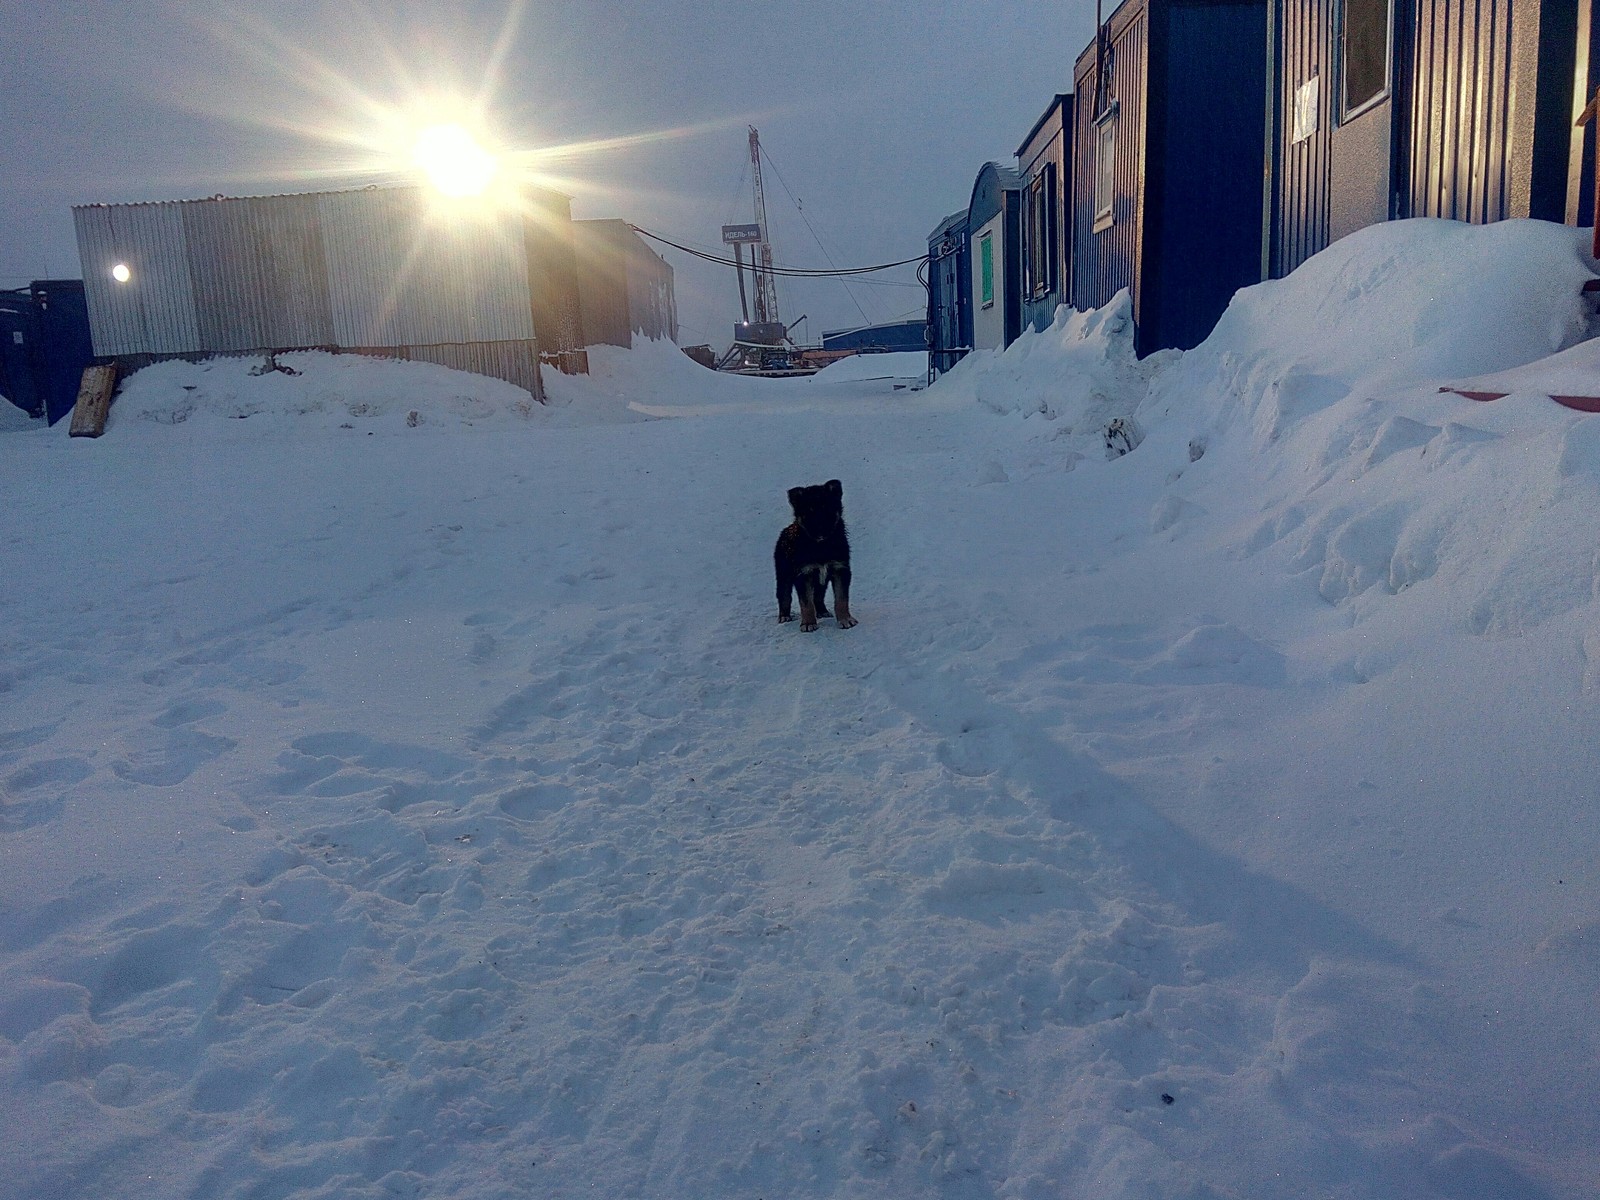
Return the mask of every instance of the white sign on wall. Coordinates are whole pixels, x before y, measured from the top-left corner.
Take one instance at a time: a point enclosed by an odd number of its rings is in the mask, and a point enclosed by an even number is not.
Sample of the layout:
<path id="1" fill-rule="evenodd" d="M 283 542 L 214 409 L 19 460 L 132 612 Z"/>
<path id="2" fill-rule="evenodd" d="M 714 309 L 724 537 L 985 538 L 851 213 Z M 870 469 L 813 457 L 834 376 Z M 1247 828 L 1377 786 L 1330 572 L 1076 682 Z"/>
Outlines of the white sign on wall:
<path id="1" fill-rule="evenodd" d="M 1295 97 L 1292 131 L 1292 144 L 1297 144 L 1310 138 L 1319 129 L 1320 91 L 1320 76 L 1313 76 L 1297 89 Z"/>

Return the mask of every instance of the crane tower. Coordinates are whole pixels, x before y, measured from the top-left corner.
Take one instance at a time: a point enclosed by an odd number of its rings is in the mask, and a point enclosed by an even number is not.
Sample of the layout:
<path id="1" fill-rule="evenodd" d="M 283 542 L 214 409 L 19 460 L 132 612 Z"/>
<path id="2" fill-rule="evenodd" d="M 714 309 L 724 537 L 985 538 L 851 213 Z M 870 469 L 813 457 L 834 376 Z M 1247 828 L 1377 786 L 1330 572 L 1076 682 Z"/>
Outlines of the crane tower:
<path id="1" fill-rule="evenodd" d="M 753 181 L 755 221 L 760 232 L 760 242 L 753 248 L 755 281 L 754 296 L 755 318 L 757 323 L 781 323 L 778 307 L 775 279 L 772 273 L 773 259 L 770 243 L 767 237 L 767 222 L 761 166 L 759 132 L 752 125 L 749 129 L 749 148 Z"/>

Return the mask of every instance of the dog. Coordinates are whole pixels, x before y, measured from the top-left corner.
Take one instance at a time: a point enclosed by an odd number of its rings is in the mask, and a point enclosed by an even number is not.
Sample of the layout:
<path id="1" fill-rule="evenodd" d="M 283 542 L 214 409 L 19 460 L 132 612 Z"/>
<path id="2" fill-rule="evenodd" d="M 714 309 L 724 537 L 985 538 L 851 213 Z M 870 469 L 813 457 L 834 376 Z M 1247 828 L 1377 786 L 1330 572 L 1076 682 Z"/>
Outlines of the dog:
<path id="1" fill-rule="evenodd" d="M 851 576 L 849 539 L 842 513 L 842 483 L 835 478 L 823 484 L 791 488 L 787 493 L 795 521 L 780 533 L 774 551 L 779 623 L 793 621 L 792 597 L 798 594 L 801 631 L 817 631 L 819 618 L 832 615 L 825 605 L 825 591 L 831 582 L 838 626 L 845 630 L 859 624 L 850 612 L 849 599 Z"/>

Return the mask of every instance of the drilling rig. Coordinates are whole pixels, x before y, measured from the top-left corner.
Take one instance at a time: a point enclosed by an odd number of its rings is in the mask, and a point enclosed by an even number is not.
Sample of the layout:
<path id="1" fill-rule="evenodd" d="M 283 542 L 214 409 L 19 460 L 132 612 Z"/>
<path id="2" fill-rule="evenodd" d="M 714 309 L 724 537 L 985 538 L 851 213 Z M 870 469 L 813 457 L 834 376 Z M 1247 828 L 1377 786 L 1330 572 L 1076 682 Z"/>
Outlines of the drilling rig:
<path id="1" fill-rule="evenodd" d="M 751 225 L 725 225 L 722 229 L 724 243 L 733 245 L 741 302 L 741 321 L 735 324 L 733 344 L 717 365 L 717 369 L 741 374 L 774 377 L 815 374 L 817 368 L 802 361 L 779 314 L 771 247 L 768 237 L 759 134 L 754 126 L 749 127 L 749 150 L 753 182 L 755 223 Z M 743 245 L 751 246 L 751 268 L 754 311 L 753 321 L 746 292 L 742 251 Z"/>

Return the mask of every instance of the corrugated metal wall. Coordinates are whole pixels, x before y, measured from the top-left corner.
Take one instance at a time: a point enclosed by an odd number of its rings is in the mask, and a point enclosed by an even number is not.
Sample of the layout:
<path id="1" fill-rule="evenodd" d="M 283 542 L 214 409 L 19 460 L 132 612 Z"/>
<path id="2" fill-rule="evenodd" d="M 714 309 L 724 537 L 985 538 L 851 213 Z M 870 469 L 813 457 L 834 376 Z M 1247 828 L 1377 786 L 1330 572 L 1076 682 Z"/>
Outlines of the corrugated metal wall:
<path id="1" fill-rule="evenodd" d="M 1515 101 L 1512 68 L 1512 0 L 1416 0 L 1414 99 L 1412 116 L 1409 192 L 1409 214 L 1484 223 L 1510 216 L 1510 125 Z"/>
<path id="2" fill-rule="evenodd" d="M 1140 354 L 1170 347 L 1190 349 L 1207 337 L 1238 288 L 1260 282 L 1267 88 L 1266 6 L 1263 0 L 1197 3 L 1185 1 L 1152 5 L 1146 128 L 1147 161 L 1141 298 L 1138 306 Z"/>
<path id="3" fill-rule="evenodd" d="M 436 209 L 422 189 L 405 187 L 313 194 L 74 208 L 96 354 L 103 356 L 190 355 L 314 347 L 345 348 L 441 362 L 473 361 L 513 371 L 485 371 L 541 394 L 536 372 L 523 365 L 537 360 L 530 254 L 521 213 L 455 215 Z M 109 271 L 120 262 L 132 272 L 127 284 L 115 282 Z"/>
<path id="4" fill-rule="evenodd" d="M 654 339 L 676 340 L 677 328 L 673 270 L 624 221 L 613 219 L 577 221 L 572 223 L 583 334 L 588 345 L 607 344 L 629 347 L 635 334 Z"/>
<path id="5" fill-rule="evenodd" d="M 1138 315 L 1138 291 L 1136 287 L 1143 245 L 1142 187 L 1145 165 L 1145 112 L 1148 72 L 1148 15 L 1143 0 L 1126 0 L 1110 19 L 1106 97 L 1117 104 L 1114 162 L 1113 224 L 1095 233 L 1095 170 L 1097 158 L 1095 111 L 1095 54 L 1093 44 L 1079 57 L 1075 70 L 1075 92 L 1079 98 L 1074 114 L 1072 227 L 1073 231 L 1071 301 L 1077 309 L 1095 309 L 1110 301 L 1122 287 L 1134 291 L 1136 319 Z"/>
<path id="6" fill-rule="evenodd" d="M 967 211 L 948 216 L 928 237 L 929 259 L 928 322 L 930 330 L 930 366 L 935 375 L 948 371 L 970 350 L 972 343 L 970 311 L 972 297 L 970 280 Z"/>
<path id="7" fill-rule="evenodd" d="M 1268 267 L 1272 277 L 1283 277 L 1328 244 L 1330 217 L 1330 136 L 1334 121 L 1334 17 L 1332 0 L 1289 0 L 1273 5 L 1277 46 L 1276 99 L 1279 109 L 1271 203 L 1273 207 Z M 1296 98 L 1310 81 L 1315 81 L 1314 128 L 1302 140 L 1295 141 Z"/>
<path id="8" fill-rule="evenodd" d="M 178 204 L 149 204 L 83 207 L 73 209 L 96 354 L 106 356 L 136 353 L 181 354 L 202 348 L 193 291 L 184 243 L 182 211 Z M 112 267 L 126 264 L 137 287 L 121 286 L 110 277 Z"/>

